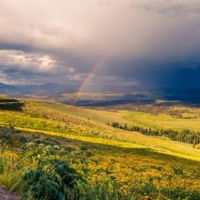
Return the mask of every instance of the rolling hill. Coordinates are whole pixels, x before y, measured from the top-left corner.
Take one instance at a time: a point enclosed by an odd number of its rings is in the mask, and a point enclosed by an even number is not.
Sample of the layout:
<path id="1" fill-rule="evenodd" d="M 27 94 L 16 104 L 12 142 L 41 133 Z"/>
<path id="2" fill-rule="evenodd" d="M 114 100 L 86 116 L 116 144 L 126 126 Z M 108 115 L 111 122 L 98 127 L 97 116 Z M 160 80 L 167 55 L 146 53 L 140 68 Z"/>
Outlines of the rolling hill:
<path id="1" fill-rule="evenodd" d="M 25 198 L 41 199 L 57 199 L 61 198 L 66 199 L 67 194 L 72 199 L 179 199 L 199 199 L 200 195 L 199 178 L 200 151 L 191 144 L 174 141 L 165 136 L 148 136 L 135 131 L 131 131 L 113 127 L 111 126 L 112 122 L 118 122 L 122 124 L 127 124 L 128 127 L 139 121 L 148 126 L 148 122 L 143 122 L 140 116 L 141 110 L 137 111 L 125 110 L 119 108 L 93 109 L 71 106 L 51 101 L 27 99 L 17 99 L 18 107 L 10 107 L 9 102 L 6 109 L 0 111 L 0 135 L 1 147 L 0 170 L 0 183 L 9 189 L 16 192 Z M 73 179 L 64 179 L 64 172 L 68 172 Z M 146 113 L 146 110 L 142 110 L 144 115 L 151 115 Z M 159 115 L 155 115 L 155 120 L 159 120 Z M 183 108 L 190 112 L 189 108 Z M 44 196 L 41 190 L 45 190 Z M 137 109 L 132 106 L 128 108 Z M 40 174 L 43 178 L 39 179 Z M 50 185 L 43 184 L 47 182 Z"/>

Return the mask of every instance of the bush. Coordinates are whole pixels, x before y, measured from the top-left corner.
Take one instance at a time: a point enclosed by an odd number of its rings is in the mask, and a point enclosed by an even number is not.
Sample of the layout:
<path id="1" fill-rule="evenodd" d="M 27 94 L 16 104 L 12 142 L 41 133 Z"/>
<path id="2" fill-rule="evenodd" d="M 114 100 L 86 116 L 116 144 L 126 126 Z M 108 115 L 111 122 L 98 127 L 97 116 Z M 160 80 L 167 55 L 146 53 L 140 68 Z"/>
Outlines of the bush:
<path id="1" fill-rule="evenodd" d="M 79 191 L 76 187 L 77 182 L 85 182 L 85 181 L 79 173 L 73 168 L 63 161 L 57 160 L 51 160 L 47 162 L 45 162 L 40 159 L 38 159 L 38 168 L 34 170 L 33 169 L 29 169 L 23 176 L 23 178 L 26 182 L 28 187 L 26 188 L 25 195 L 25 199 L 31 198 L 32 197 L 35 199 L 41 199 L 58 200 L 79 199 Z"/>

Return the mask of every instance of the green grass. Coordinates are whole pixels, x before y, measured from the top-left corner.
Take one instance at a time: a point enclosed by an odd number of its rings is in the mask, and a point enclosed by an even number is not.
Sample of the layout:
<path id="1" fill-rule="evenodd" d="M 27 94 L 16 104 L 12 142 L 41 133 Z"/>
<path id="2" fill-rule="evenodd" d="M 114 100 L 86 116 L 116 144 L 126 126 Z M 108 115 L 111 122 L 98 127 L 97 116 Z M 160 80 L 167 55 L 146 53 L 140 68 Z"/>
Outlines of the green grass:
<path id="1" fill-rule="evenodd" d="M 114 121 L 120 121 L 123 123 L 131 123 L 127 120 L 123 119 L 124 114 L 120 112 L 116 111 L 110 112 L 112 111 L 98 110 L 94 110 L 80 107 L 76 107 L 68 105 L 58 104 L 46 103 L 40 102 L 39 105 L 59 111 L 64 113 L 80 117 L 98 122 L 105 123 L 110 123 Z"/>
<path id="2" fill-rule="evenodd" d="M 133 124 L 146 127 L 151 127 L 157 129 L 171 129 L 180 131 L 186 129 L 188 129 L 194 131 L 199 131 L 200 129 L 200 118 L 190 119 L 175 118 L 169 115 L 165 114 L 152 115 L 149 113 L 131 112 L 127 111 L 123 111 L 121 112 L 125 114 L 124 119 L 125 119 L 132 122 Z"/>
<path id="3" fill-rule="evenodd" d="M 156 115 L 150 113 L 142 112 L 138 112 L 123 110 L 117 110 L 117 106 L 113 109 L 109 107 L 108 111 L 102 110 L 94 110 L 86 108 L 75 107 L 66 105 L 58 104 L 44 103 L 40 103 L 40 105 L 49 108 L 68 114 L 76 116 L 98 122 L 105 123 L 119 122 L 121 124 L 126 124 L 130 125 L 130 124 L 147 127 L 151 127 L 157 129 L 171 129 L 180 131 L 185 129 L 189 129 L 192 131 L 200 131 L 200 110 L 197 108 L 192 108 L 180 106 L 181 107 L 170 107 L 166 112 L 160 113 Z M 181 113 L 181 117 L 175 117 L 171 115 L 172 112 L 176 114 Z"/>
<path id="4" fill-rule="evenodd" d="M 81 191 L 81 199 L 131 199 L 133 198 L 140 199 L 150 198 L 155 199 L 164 199 L 168 198 L 173 199 L 190 197 L 191 200 L 196 193 L 199 197 L 200 191 L 199 184 L 198 184 L 200 172 L 198 168 L 200 162 L 199 155 L 195 155 L 197 151 L 185 147 L 185 152 L 192 155 L 188 156 L 180 152 L 183 150 L 177 143 L 177 150 L 179 153 L 173 151 L 172 143 L 170 147 L 171 153 L 162 151 L 165 144 L 155 138 L 152 138 L 154 142 L 159 142 L 162 147 L 161 149 L 155 143 L 155 149 L 149 148 L 145 146 L 124 142 L 114 141 L 101 138 L 96 139 L 88 137 L 69 135 L 64 135 L 59 133 L 49 132 L 43 132 L 45 135 L 39 134 L 39 140 L 34 138 L 35 131 L 28 129 L 19 129 L 24 136 L 32 140 L 23 145 L 23 154 L 8 148 L 3 150 L 1 159 L 3 159 L 4 171 L 0 175 L 0 183 L 5 185 L 7 188 L 15 191 L 22 195 L 30 186 L 26 185 L 26 182 L 22 179 L 21 175 L 28 171 L 28 168 L 37 169 L 37 159 L 39 154 L 41 159 L 45 163 L 44 168 L 49 165 L 49 162 L 54 159 L 66 162 L 80 173 L 87 182 L 85 186 L 77 186 Z M 47 147 L 55 145 L 59 146 L 59 150 L 50 150 L 46 157 Z M 170 141 L 166 143 L 169 145 Z M 38 131 L 36 135 L 38 137 Z"/>
<path id="5" fill-rule="evenodd" d="M 20 112 L 2 111 L 0 116 L 0 120 L 1 124 L 8 124 L 12 125 L 16 127 L 34 130 L 51 132 L 76 137 L 82 137 L 91 138 L 92 141 L 104 139 L 107 140 L 107 143 L 112 143 L 112 141 L 118 142 L 122 142 L 145 146 L 149 148 L 158 149 L 162 149 L 162 151 L 171 152 L 183 153 L 188 154 L 192 146 L 187 144 L 175 142 L 170 140 L 165 140 L 162 138 L 147 137 L 139 133 L 135 132 L 130 132 L 117 129 L 107 126 L 98 119 L 100 115 L 100 119 L 106 116 L 109 118 L 111 113 L 113 115 L 118 114 L 115 119 L 116 121 L 121 119 L 124 116 L 126 116 L 127 120 L 133 120 L 133 124 L 137 123 L 141 125 L 149 127 L 151 121 L 151 117 L 161 121 L 165 119 L 171 119 L 173 123 L 173 121 L 171 116 L 162 115 L 154 116 L 147 113 L 138 113 L 126 111 L 111 112 L 107 111 L 92 110 L 73 107 L 51 102 L 49 103 L 45 103 L 43 101 L 35 103 L 30 103 L 26 104 L 24 111 Z M 91 116 L 91 112 L 94 116 L 96 112 L 96 119 L 91 118 L 88 120 L 85 116 Z M 194 150 L 195 154 L 199 154 L 197 150 Z M 177 121 L 182 121 L 183 119 L 177 119 Z M 181 150 L 179 152 L 178 147 L 180 146 Z M 187 147 L 188 151 L 183 150 Z M 188 123 L 189 120 L 184 119 Z M 142 121 L 147 121 L 146 124 Z M 138 121 L 141 119 L 142 122 Z M 80 117 L 83 115 L 85 117 Z"/>
<path id="6" fill-rule="evenodd" d="M 164 137 L 158 137 L 146 136 L 136 132 L 132 132 L 114 128 L 105 124 L 115 121 L 122 123 L 127 123 L 145 126 L 155 125 L 155 128 L 169 128 L 168 123 L 174 129 L 179 130 L 183 129 L 187 126 L 192 128 L 191 121 L 195 122 L 198 127 L 198 119 L 186 119 L 174 118 L 168 112 L 155 115 L 148 113 L 123 110 L 114 111 L 93 110 L 64 105 L 48 101 L 25 101 L 21 111 L 15 111 L 5 110 L 0 112 L 0 123 L 3 125 L 11 125 L 15 128 L 0 128 L 0 140 L 1 144 L 0 151 L 1 155 L 0 160 L 0 183 L 22 195 L 28 190 L 27 185 L 22 178 L 22 174 L 30 168 L 37 171 L 38 158 L 42 159 L 45 163 L 43 169 L 48 173 L 48 167 L 54 159 L 67 163 L 83 176 L 87 183 L 86 185 L 80 183 L 76 186 L 80 191 L 82 199 L 144 199 L 200 199 L 200 188 L 199 183 L 200 171 L 199 167 L 200 161 L 200 151 L 193 148 L 191 144 L 182 143 L 170 140 Z M 9 139 L 2 138 L 2 133 L 6 130 L 9 134 Z M 26 137 L 26 142 L 21 141 L 20 137 Z M 56 150 L 54 146 L 58 147 Z"/>
<path id="7" fill-rule="evenodd" d="M 128 149 L 144 149 L 148 148 L 150 151 L 159 153 L 162 155 L 174 155 L 181 158 L 184 158 L 192 160 L 200 161 L 200 151 L 197 150 L 192 148 L 187 144 L 185 144 L 169 140 L 163 140 L 159 138 L 145 136 L 135 133 L 134 133 L 130 135 L 124 135 L 125 138 L 129 138 L 131 142 L 125 142 L 118 140 L 114 140 L 106 138 L 97 138 L 88 136 L 76 135 L 62 134 L 62 133 L 47 131 L 40 131 L 40 133 L 51 136 L 61 137 L 69 139 L 73 139 L 75 140 L 97 144 L 107 145 L 113 147 L 118 147 Z M 36 131 L 33 129 L 22 128 L 16 127 L 19 130 L 24 131 L 28 131 L 29 133 L 33 133 Z"/>

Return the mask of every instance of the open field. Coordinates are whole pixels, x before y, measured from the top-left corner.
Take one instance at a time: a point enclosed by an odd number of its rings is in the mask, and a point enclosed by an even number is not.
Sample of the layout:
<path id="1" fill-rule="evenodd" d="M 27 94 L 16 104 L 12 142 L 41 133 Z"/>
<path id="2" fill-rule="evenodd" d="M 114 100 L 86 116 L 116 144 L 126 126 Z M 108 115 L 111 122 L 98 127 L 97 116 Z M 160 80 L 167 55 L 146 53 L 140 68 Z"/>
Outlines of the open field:
<path id="1" fill-rule="evenodd" d="M 116 111 L 112 111 L 98 110 L 94 110 L 86 108 L 76 107 L 68 105 L 58 104 L 53 104 L 44 103 L 40 103 L 42 106 L 56 110 L 64 113 L 81 117 L 87 119 L 91 119 L 94 121 L 104 123 L 109 123 L 111 122 L 120 120 L 123 123 L 129 123 L 129 121 L 123 118 L 125 115 L 126 114 Z"/>
<path id="2" fill-rule="evenodd" d="M 194 131 L 199 131 L 200 129 L 200 117 L 196 118 L 190 118 L 186 119 L 182 118 L 175 118 L 171 116 L 166 114 L 152 115 L 150 113 L 146 113 L 122 111 L 122 112 L 124 115 L 124 119 L 128 120 L 137 125 L 143 126 L 146 127 L 151 127 L 157 129 L 171 129 L 180 131 L 186 129 L 188 129 Z"/>
<path id="3" fill-rule="evenodd" d="M 140 107 L 145 107 L 141 105 L 136 113 L 135 108 L 133 111 L 120 109 L 119 111 L 117 106 L 113 107 L 106 108 L 102 110 L 98 109 L 92 110 L 92 109 L 76 107 L 72 106 L 58 104 L 54 105 L 46 103 L 41 103 L 42 106 L 54 109 L 64 113 L 82 117 L 87 119 L 91 119 L 98 122 L 109 123 L 114 122 L 118 122 L 122 124 L 124 123 L 138 125 L 146 127 L 151 127 L 157 129 L 168 129 L 181 130 L 188 129 L 194 131 L 200 130 L 200 109 L 193 107 L 194 108 L 183 106 L 175 106 L 167 107 L 157 106 L 155 112 L 155 107 L 151 110 L 152 107 L 146 106 L 146 109 L 141 110 Z M 133 107 L 138 107 L 137 105 Z M 129 109 L 133 108 L 127 107 Z M 161 110 L 161 112 L 158 111 Z"/>
<path id="4" fill-rule="evenodd" d="M 115 121 L 128 124 L 137 123 L 143 126 L 149 126 L 153 117 L 159 121 L 166 120 L 170 125 L 170 118 L 173 123 L 172 118 L 180 122 L 190 120 L 194 121 L 198 118 L 192 119 L 173 118 L 168 112 L 154 114 L 132 111 L 111 109 L 106 111 L 69 106 L 49 101 L 19 100 L 21 104 L 16 104 L 14 107 L 9 105 L 7 110 L 5 109 L 0 111 L 0 122 L 2 126 L 0 129 L 1 152 L 0 163 L 0 183 L 9 189 L 15 191 L 26 199 L 66 199 L 62 195 L 71 197 L 68 199 L 143 199 L 189 199 L 194 200 L 200 198 L 200 188 L 199 184 L 200 170 L 199 166 L 200 162 L 200 151 L 194 148 L 190 144 L 173 141 L 166 137 L 159 137 L 143 135 L 137 132 L 124 130 L 115 128 L 107 124 Z M 59 169 L 65 165 L 69 166 L 62 170 L 63 174 L 67 169 L 75 182 L 66 182 Z M 167 127 L 167 125 L 158 123 L 158 127 L 154 128 Z M 36 174 L 43 174 L 42 179 L 38 179 Z M 50 198 L 52 191 L 57 197 Z M 39 189 L 46 191 L 44 197 Z M 48 181 L 48 187 L 43 183 Z M 179 123 L 175 129 L 183 124 Z"/>

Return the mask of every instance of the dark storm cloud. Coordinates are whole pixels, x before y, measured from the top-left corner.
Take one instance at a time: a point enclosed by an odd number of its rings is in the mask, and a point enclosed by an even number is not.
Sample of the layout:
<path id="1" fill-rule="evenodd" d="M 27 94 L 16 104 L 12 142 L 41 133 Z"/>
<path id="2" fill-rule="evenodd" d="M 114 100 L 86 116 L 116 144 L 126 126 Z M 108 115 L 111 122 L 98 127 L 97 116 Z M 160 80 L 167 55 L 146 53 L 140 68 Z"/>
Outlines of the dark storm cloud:
<path id="1" fill-rule="evenodd" d="M 200 59 L 192 57 L 185 60 L 176 59 L 170 60 L 155 60 L 143 58 L 136 58 L 128 60 L 123 60 L 117 59 L 108 61 L 104 67 L 99 70 L 99 74 L 103 75 L 104 74 L 111 74 L 117 77 L 124 77 L 127 82 L 131 80 L 137 82 L 141 88 L 146 88 L 150 89 L 160 87 L 180 87 L 178 88 L 200 87 Z"/>
<path id="2" fill-rule="evenodd" d="M 18 50 L 22 51 L 29 52 L 34 50 L 33 46 L 29 45 L 31 44 L 15 43 L 17 44 L 1 41 L 0 42 L 0 50 Z"/>
<path id="3" fill-rule="evenodd" d="M 199 58 L 200 50 L 200 3 L 196 0 L 189 1 L 183 0 L 160 1 L 154 0 L 150 1 L 146 0 L 127 1 L 119 0 L 102 1 L 96 0 L 94 2 L 88 1 L 68 1 L 60 0 L 44 1 L 31 0 L 27 2 L 20 0 L 2 0 L 0 4 L 0 81 L 4 82 L 29 83 L 43 83 L 48 82 L 71 83 L 79 85 L 83 82 L 98 64 L 100 65 L 93 78 L 88 85 L 92 86 L 104 84 L 138 85 L 140 87 L 155 87 L 168 86 L 189 87 L 200 86 L 199 79 L 198 81 L 200 62 Z"/>
<path id="4" fill-rule="evenodd" d="M 3 69 L 5 70 L 1 69 L 3 73 L 4 72 L 8 74 L 14 74 L 18 72 L 19 70 L 18 69 L 14 69 L 10 68 L 11 69 Z"/>

